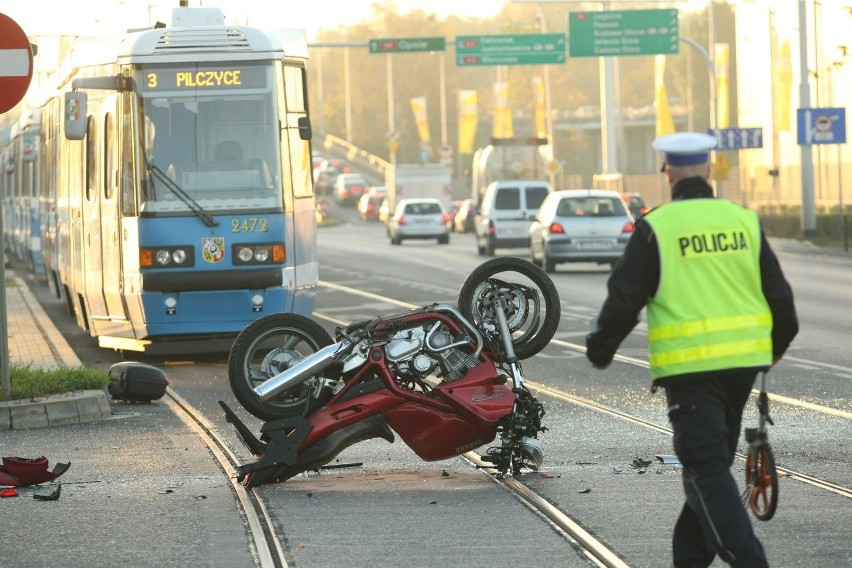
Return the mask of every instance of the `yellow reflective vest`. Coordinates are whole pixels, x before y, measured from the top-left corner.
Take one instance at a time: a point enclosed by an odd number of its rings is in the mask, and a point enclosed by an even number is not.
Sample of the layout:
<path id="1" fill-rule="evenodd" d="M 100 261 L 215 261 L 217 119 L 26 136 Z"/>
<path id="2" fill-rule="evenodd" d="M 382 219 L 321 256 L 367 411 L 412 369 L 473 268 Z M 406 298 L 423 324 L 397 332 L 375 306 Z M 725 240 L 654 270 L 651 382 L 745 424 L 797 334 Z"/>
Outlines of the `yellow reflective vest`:
<path id="1" fill-rule="evenodd" d="M 762 290 L 759 262 L 761 237 L 758 219 L 754 212 L 726 200 L 709 198 L 700 198 L 672 202 L 656 209 L 644 217 L 655 233 L 660 255 L 660 279 L 656 294 L 647 305 L 650 366 L 654 380 L 677 375 L 736 368 L 769 366 L 772 361 L 772 315 Z"/>

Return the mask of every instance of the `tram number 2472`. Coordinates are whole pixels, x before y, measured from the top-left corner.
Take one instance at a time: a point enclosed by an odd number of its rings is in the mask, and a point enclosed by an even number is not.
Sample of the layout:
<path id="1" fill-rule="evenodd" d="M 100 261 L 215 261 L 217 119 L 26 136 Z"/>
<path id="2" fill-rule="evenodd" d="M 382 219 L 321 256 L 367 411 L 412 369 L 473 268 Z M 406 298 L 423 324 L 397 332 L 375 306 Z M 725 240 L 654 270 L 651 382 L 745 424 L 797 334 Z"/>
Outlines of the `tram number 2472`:
<path id="1" fill-rule="evenodd" d="M 263 233 L 268 232 L 268 220 L 265 218 L 248 218 L 244 219 L 231 219 L 231 228 L 233 233 L 257 232 L 261 232 Z"/>

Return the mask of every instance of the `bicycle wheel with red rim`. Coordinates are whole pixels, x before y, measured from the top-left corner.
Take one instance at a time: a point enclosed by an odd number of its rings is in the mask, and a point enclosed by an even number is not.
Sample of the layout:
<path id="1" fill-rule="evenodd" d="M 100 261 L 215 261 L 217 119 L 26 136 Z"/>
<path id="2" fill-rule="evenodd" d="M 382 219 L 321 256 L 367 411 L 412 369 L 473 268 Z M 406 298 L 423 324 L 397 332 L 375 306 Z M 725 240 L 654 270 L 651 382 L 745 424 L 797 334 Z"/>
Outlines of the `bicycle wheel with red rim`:
<path id="1" fill-rule="evenodd" d="M 777 507 L 778 497 L 778 478 L 773 454 L 769 444 L 763 444 L 753 451 L 749 452 L 746 465 L 746 485 L 752 489 L 749 498 L 749 505 L 756 518 L 763 521 L 768 521 L 773 517 Z"/>

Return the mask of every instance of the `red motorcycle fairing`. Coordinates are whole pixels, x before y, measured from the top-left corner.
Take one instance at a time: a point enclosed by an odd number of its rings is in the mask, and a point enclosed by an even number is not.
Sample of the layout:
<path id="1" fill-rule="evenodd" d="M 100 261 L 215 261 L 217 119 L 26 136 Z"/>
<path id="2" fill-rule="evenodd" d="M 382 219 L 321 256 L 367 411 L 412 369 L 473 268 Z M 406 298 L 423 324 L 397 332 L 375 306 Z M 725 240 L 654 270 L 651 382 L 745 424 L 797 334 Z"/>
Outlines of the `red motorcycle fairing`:
<path id="1" fill-rule="evenodd" d="M 384 416 L 391 427 L 415 453 L 419 457 L 427 462 L 451 458 L 491 442 L 496 437 L 496 429 L 494 425 L 477 422 L 472 422 L 469 418 L 443 412 L 420 404 L 407 403 L 390 410 Z"/>
<path id="2" fill-rule="evenodd" d="M 515 400 L 515 395 L 510 388 L 501 384 L 506 382 L 505 376 L 500 377 L 494 365 L 489 361 L 470 369 L 466 376 L 460 380 L 442 383 L 435 387 L 433 392 L 453 406 L 466 411 L 482 421 L 494 426 L 501 419 L 512 411 Z"/>
<path id="3" fill-rule="evenodd" d="M 337 395 L 308 419 L 313 428 L 300 447 L 300 452 L 334 432 L 373 415 L 382 414 L 390 426 L 418 456 L 427 461 L 446 459 L 491 442 L 496 436 L 497 421 L 512 411 L 516 395 L 502 383 L 495 366 L 488 360 L 470 370 L 464 378 L 437 385 L 431 395 L 400 388 L 394 380 L 385 360 L 371 357 L 371 361 L 357 373 Z M 375 352 L 384 353 L 378 347 Z"/>

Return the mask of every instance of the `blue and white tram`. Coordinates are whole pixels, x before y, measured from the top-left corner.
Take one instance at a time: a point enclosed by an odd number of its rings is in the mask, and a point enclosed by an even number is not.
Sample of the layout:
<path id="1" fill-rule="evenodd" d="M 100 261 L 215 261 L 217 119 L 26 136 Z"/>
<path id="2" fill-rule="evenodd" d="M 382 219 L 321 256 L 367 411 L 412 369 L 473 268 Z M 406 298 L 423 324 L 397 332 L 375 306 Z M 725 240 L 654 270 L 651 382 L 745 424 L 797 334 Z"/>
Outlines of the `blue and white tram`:
<path id="1" fill-rule="evenodd" d="M 2 147 L 4 173 L 0 179 L 0 194 L 2 194 L 3 228 L 6 249 L 17 257 L 28 269 L 37 274 L 43 273 L 38 205 L 39 168 L 36 166 L 39 155 L 40 116 L 38 112 L 31 113 L 26 110 L 17 114 L 14 121 L 1 138 L 0 143 Z"/>
<path id="2" fill-rule="evenodd" d="M 222 349 L 250 322 L 265 314 L 283 311 L 311 315 L 318 277 L 315 208 L 312 180 L 306 68 L 308 52 L 304 32 L 293 30 L 267 31 L 248 26 L 226 25 L 220 9 L 181 7 L 173 11 L 173 26 L 131 33 L 119 37 L 79 39 L 62 68 L 62 92 L 44 107 L 42 121 L 44 163 L 56 169 L 44 175 L 50 198 L 42 213 L 50 227 L 44 234 L 44 260 L 50 284 L 79 322 L 103 347 L 154 354 Z"/>

